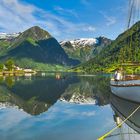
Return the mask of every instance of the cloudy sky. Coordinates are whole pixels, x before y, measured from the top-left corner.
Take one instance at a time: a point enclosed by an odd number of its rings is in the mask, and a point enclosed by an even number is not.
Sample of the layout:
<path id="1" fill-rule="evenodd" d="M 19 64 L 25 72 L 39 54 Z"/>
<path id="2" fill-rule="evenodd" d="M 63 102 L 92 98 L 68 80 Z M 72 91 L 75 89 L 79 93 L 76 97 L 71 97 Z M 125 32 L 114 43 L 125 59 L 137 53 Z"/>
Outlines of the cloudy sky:
<path id="1" fill-rule="evenodd" d="M 32 26 L 37 25 L 41 27 L 50 32 L 56 39 L 60 40 L 67 39 L 71 39 L 85 37 L 92 37 L 105 36 L 109 38 L 114 39 L 122 32 L 126 29 L 128 10 L 128 0 L 0 0 L 0 32 L 9 32 L 7 33 L 23 31 L 28 28 Z"/>

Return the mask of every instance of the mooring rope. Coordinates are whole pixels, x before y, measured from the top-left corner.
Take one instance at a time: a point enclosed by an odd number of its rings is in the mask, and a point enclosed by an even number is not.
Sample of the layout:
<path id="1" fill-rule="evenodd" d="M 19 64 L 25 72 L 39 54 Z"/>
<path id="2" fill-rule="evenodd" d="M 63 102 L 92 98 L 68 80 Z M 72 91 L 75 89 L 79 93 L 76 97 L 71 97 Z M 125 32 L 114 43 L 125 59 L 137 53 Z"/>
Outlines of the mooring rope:
<path id="1" fill-rule="evenodd" d="M 121 126 L 131 117 L 140 109 L 140 104 L 127 118 L 114 128 L 99 138 L 97 139 L 99 140 L 103 140 L 107 137 L 113 132 Z"/>

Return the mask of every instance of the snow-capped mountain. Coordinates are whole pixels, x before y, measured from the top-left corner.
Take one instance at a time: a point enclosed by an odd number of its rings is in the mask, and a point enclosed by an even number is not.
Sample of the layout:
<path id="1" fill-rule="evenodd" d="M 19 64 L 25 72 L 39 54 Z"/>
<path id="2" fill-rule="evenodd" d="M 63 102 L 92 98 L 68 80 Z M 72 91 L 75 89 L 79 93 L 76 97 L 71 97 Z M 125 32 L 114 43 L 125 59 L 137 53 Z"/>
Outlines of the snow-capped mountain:
<path id="1" fill-rule="evenodd" d="M 68 55 L 69 55 L 69 57 L 80 60 L 81 62 L 88 61 L 90 59 L 95 57 L 103 48 L 107 46 L 112 42 L 111 40 L 104 37 L 99 37 L 97 38 L 84 38 L 72 40 L 65 41 L 61 41 L 60 44 Z"/>
<path id="2" fill-rule="evenodd" d="M 10 33 L 12 34 L 8 33 L 0 32 L 0 39 L 12 39 L 17 37 L 21 34 L 19 33 Z"/>
<path id="3" fill-rule="evenodd" d="M 65 46 L 66 43 L 71 43 L 71 45 L 72 45 L 74 49 L 88 46 L 96 46 L 94 45 L 98 43 L 98 40 L 94 38 L 80 38 L 82 39 L 77 39 L 68 41 L 64 41 L 60 42 L 61 46 Z"/>

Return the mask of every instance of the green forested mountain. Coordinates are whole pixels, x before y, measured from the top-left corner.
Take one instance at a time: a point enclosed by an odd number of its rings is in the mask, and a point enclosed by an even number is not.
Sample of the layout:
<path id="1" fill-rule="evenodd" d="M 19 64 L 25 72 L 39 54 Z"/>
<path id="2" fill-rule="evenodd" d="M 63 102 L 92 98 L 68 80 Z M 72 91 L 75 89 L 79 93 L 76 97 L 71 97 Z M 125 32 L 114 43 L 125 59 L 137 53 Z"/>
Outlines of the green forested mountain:
<path id="1" fill-rule="evenodd" d="M 12 40 L 0 40 L 0 60 L 5 61 L 11 57 L 15 62 L 18 65 L 25 68 L 30 68 L 44 70 L 48 70 L 54 69 L 52 70 L 62 69 L 63 66 L 74 66 L 80 63 L 80 61 L 85 63 L 79 65 L 73 69 L 77 71 L 92 72 L 99 72 L 103 71 L 106 72 L 110 72 L 114 70 L 118 67 L 123 63 L 136 64 L 140 61 L 140 22 L 135 23 L 130 29 L 121 34 L 113 41 L 107 41 L 107 45 L 106 42 L 106 38 L 104 41 L 102 38 L 94 40 L 80 40 L 75 40 L 73 47 L 71 42 L 64 42 L 63 49 L 60 45 L 55 38 L 54 38 L 46 31 L 36 26 L 29 29 L 22 33 L 16 38 Z M 81 46 L 92 42 L 93 47 Z M 95 58 L 89 60 L 89 61 L 85 62 L 86 59 L 93 57 Z M 139 66 L 137 69 L 140 70 Z M 93 50 L 90 48 L 94 48 Z M 78 46 L 77 48 L 76 43 Z M 100 46 L 95 46 L 98 45 Z"/>
<path id="2" fill-rule="evenodd" d="M 78 64 L 80 62 L 77 60 L 70 59 L 63 49 L 59 44 L 55 38 L 54 38 L 46 31 L 37 26 L 35 26 L 27 30 L 22 33 L 16 38 L 13 40 L 7 41 L 9 40 L 0 40 L 0 51 L 1 49 L 0 56 L 0 60 L 3 61 L 8 60 L 6 59 L 12 58 L 15 62 L 18 65 L 22 67 L 34 68 L 41 69 L 51 65 L 71 66 Z"/>
<path id="3" fill-rule="evenodd" d="M 114 41 L 109 45 L 102 50 L 95 58 L 85 63 L 78 66 L 75 70 L 79 70 L 87 72 L 99 72 L 101 71 L 110 72 L 117 68 L 118 67 L 123 63 L 136 64 L 140 61 L 140 22 L 138 22 L 135 24 L 129 29 L 123 33 L 118 36 L 115 41 Z"/>

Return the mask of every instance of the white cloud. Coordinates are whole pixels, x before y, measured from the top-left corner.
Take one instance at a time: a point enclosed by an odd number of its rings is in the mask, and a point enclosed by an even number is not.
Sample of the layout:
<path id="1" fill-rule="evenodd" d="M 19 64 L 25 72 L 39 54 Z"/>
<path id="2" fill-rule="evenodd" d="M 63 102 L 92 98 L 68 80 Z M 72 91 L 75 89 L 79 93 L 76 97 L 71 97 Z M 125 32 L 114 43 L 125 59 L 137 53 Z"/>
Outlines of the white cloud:
<path id="1" fill-rule="evenodd" d="M 116 21 L 115 17 L 106 17 L 106 18 L 108 22 L 107 21 L 107 26 L 113 25 L 117 22 Z"/>
<path id="2" fill-rule="evenodd" d="M 96 31 L 96 28 L 93 26 L 89 26 L 83 30 L 87 31 L 91 31 L 92 32 Z"/>
<path id="3" fill-rule="evenodd" d="M 3 110 L 1 110 L 0 121 L 2 122 L 4 119 L 5 121 L 6 122 L 1 124 L 1 128 L 3 128 L 3 130 L 6 130 L 7 128 L 10 129 L 15 126 L 17 125 L 25 119 L 27 118 L 31 118 L 29 117 L 31 116 L 26 113 L 22 111 L 17 110 L 17 109 L 6 108 Z"/>
<path id="4" fill-rule="evenodd" d="M 86 33 L 90 33 L 95 31 L 95 27 L 87 24 L 85 23 L 75 23 L 71 21 L 69 21 L 60 16 L 55 15 L 48 11 L 45 11 L 33 5 L 26 3 L 24 3 L 18 0 L 1 0 L 0 3 L 0 27 L 1 31 L 8 32 L 16 32 L 23 31 L 28 28 L 32 26 L 37 25 L 42 27 L 49 31 L 51 34 L 57 38 L 71 38 L 73 35 L 80 34 L 82 30 L 84 35 L 85 32 Z M 67 13 L 70 13 L 74 15 L 74 12 L 66 9 Z M 58 11 L 61 11 L 66 10 L 59 7 L 56 8 L 60 10 Z"/>
<path id="5" fill-rule="evenodd" d="M 8 32 L 19 31 L 17 30 L 22 30 L 22 28 L 27 28 L 30 24 L 31 22 L 34 23 L 36 19 L 35 19 L 33 15 L 32 15 L 35 9 L 33 6 L 29 5 L 21 4 L 16 0 L 1 0 L 0 3 L 0 16 L 1 18 L 0 27 L 4 30 Z"/>
<path id="6" fill-rule="evenodd" d="M 75 17 L 78 18 L 78 15 L 75 10 L 71 9 L 65 9 L 59 6 L 55 6 L 54 9 L 55 10 L 60 14 L 65 15 L 70 15 Z"/>
<path id="7" fill-rule="evenodd" d="M 73 118 L 80 118 L 89 117 L 89 118 L 97 115 L 97 112 L 94 110 L 89 110 L 91 109 L 87 110 L 85 109 L 86 107 L 87 106 L 89 107 L 90 105 L 78 105 L 66 103 L 59 101 L 54 105 L 54 106 L 49 109 L 47 114 L 44 113 L 42 114 L 47 117 L 44 117 L 45 119 L 50 120 L 55 119 L 57 115 L 57 119 L 59 117 L 65 116 L 66 119 Z M 85 108 L 81 110 L 80 108 L 82 108 L 80 107 Z"/>
<path id="8" fill-rule="evenodd" d="M 81 111 L 73 109 L 66 109 L 68 110 L 64 110 L 64 113 L 68 115 L 70 117 L 76 117 L 76 116 L 80 117 L 78 116 L 83 117 L 92 117 L 96 115 L 96 112 L 94 111 L 89 110 L 91 111 Z"/>
<path id="9" fill-rule="evenodd" d="M 115 17 L 111 16 L 108 16 L 105 12 L 101 11 L 100 10 L 100 15 L 101 13 L 106 20 L 106 25 L 109 26 L 113 25 L 117 22 Z"/>

